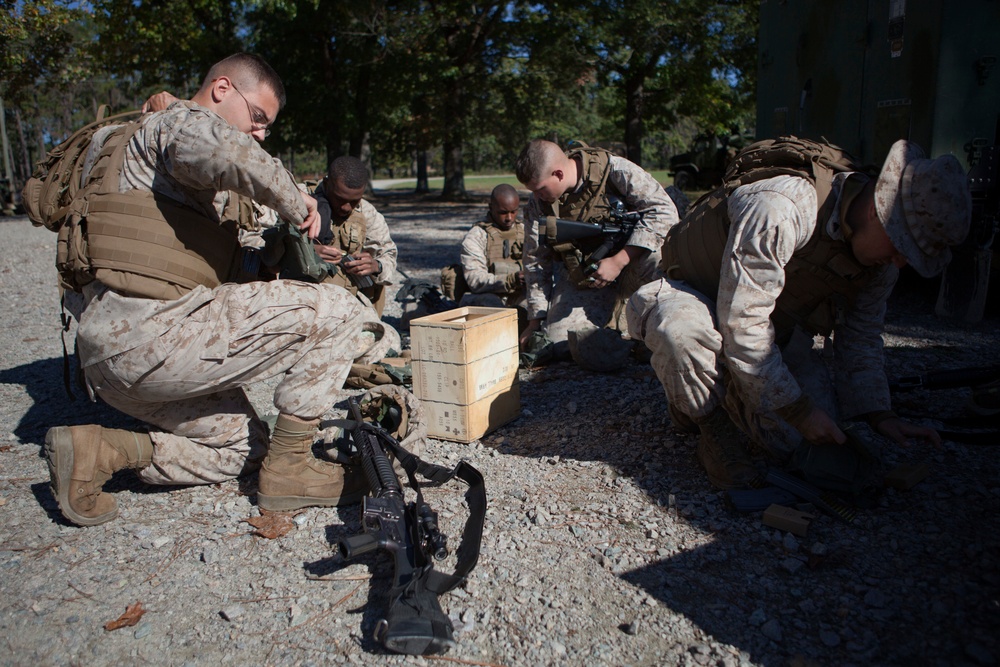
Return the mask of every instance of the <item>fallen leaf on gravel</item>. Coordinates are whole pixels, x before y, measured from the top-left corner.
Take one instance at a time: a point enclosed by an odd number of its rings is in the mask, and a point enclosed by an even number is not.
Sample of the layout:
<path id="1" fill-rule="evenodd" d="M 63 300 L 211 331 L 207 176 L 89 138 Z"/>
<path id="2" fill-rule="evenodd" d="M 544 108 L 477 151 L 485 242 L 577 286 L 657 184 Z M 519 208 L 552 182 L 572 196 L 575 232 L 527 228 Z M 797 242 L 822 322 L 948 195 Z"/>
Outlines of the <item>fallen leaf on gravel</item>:
<path id="1" fill-rule="evenodd" d="M 295 526 L 291 514 L 276 512 L 262 512 L 261 516 L 248 518 L 246 521 L 256 528 L 252 534 L 269 539 L 275 539 L 283 536 L 289 533 Z"/>
<path id="2" fill-rule="evenodd" d="M 143 607 L 141 602 L 138 601 L 131 605 L 127 606 L 126 610 L 118 619 L 105 623 L 103 627 L 107 631 L 111 631 L 126 627 L 136 626 L 146 611 Z"/>

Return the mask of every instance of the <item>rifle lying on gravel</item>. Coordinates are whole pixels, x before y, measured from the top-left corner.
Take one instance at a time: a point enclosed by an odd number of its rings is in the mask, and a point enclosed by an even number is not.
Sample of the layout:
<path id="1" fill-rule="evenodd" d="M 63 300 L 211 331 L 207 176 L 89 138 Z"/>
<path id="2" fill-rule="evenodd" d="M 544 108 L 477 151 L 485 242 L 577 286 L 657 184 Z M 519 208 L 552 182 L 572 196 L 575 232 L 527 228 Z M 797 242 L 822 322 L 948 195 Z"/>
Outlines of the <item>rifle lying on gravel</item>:
<path id="1" fill-rule="evenodd" d="M 386 617 L 377 624 L 374 636 L 393 652 L 417 655 L 443 653 L 455 645 L 452 622 L 440 607 L 438 596 L 461 585 L 478 560 L 486 505 L 484 478 L 479 471 L 463 460 L 452 470 L 424 462 L 404 449 L 381 425 L 363 421 L 360 406 L 352 397 L 349 402 L 352 421 L 347 425 L 371 491 L 362 504 L 362 533 L 339 540 L 339 551 L 346 560 L 381 548 L 394 557 L 395 569 Z M 457 553 L 457 564 L 454 574 L 448 575 L 434 570 L 432 559 L 441 561 L 448 556 L 447 538 L 439 529 L 437 515 L 425 501 L 415 477 L 416 473 L 439 485 L 457 477 L 470 486 L 465 496 L 470 512 Z M 406 503 L 403 490 L 388 453 L 393 455 L 405 471 L 416 494 L 416 501 Z"/>
<path id="2" fill-rule="evenodd" d="M 932 371 L 919 375 L 902 377 L 890 384 L 890 391 L 906 391 L 920 388 L 931 390 L 964 387 L 972 387 L 989 383 L 1000 379 L 1000 365 L 962 368 L 957 369 Z"/>
<path id="3" fill-rule="evenodd" d="M 967 410 L 973 412 L 973 416 L 963 417 L 940 418 L 940 422 L 951 429 L 937 429 L 942 438 L 968 444 L 985 445 L 1000 445 L 1000 365 L 988 366 L 932 371 L 919 375 L 903 377 L 890 384 L 890 392 L 902 392 L 918 389 L 931 390 L 972 387 L 972 396 Z"/>

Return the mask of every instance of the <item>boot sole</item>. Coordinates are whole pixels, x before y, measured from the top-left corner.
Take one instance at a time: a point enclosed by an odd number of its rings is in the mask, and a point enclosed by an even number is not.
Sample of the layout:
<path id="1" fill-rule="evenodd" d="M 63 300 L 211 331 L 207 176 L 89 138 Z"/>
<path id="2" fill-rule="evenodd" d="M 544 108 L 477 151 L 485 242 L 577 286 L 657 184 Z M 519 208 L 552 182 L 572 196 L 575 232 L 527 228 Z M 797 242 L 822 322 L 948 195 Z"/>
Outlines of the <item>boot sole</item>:
<path id="1" fill-rule="evenodd" d="M 290 511 L 311 507 L 326 507 L 345 506 L 359 503 L 367 494 L 366 492 L 357 492 L 334 498 L 299 496 L 275 496 L 263 495 L 258 492 L 257 499 L 258 507 L 267 511 L 273 511 L 277 512 Z"/>
<path id="2" fill-rule="evenodd" d="M 92 526 L 107 522 L 117 517 L 118 513 L 117 506 L 113 511 L 94 517 L 85 517 L 72 510 L 69 500 L 69 491 L 74 463 L 74 454 L 72 434 L 70 427 L 51 427 L 46 435 L 45 444 L 46 457 L 50 474 L 50 487 L 64 517 L 76 525 L 85 526 Z"/>

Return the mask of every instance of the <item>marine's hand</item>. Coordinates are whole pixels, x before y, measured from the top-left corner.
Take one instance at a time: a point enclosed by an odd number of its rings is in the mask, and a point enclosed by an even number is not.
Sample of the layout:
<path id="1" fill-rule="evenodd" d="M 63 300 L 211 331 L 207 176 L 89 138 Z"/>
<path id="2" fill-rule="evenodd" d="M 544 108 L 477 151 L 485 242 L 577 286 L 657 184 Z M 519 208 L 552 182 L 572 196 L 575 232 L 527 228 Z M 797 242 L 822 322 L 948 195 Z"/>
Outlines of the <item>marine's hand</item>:
<path id="1" fill-rule="evenodd" d="M 597 269 L 590 275 L 593 279 L 592 288 L 602 288 L 614 282 L 628 263 L 628 256 L 622 252 L 601 260 L 597 264 Z"/>
<path id="2" fill-rule="evenodd" d="M 150 96 L 144 103 L 141 108 L 141 113 L 154 112 L 166 109 L 169 105 L 178 100 L 178 98 L 170 93 L 162 90 L 161 92 Z"/>
<path id="3" fill-rule="evenodd" d="M 307 214 L 304 220 L 298 227 L 308 238 L 315 239 L 321 231 L 321 220 L 317 208 L 317 202 L 313 197 L 303 192 L 299 192 L 307 208 Z"/>
<path id="4" fill-rule="evenodd" d="M 941 447 L 941 438 L 937 431 L 933 429 L 916 425 L 898 418 L 889 418 L 878 423 L 876 429 L 879 433 L 903 446 L 909 446 L 913 439 L 921 440 L 926 443 L 930 443 L 937 447 Z"/>
<path id="5" fill-rule="evenodd" d="M 519 271 L 507 275 L 504 280 L 504 288 L 509 292 L 513 292 L 524 286 L 524 275 L 523 271 Z"/>
<path id="6" fill-rule="evenodd" d="M 519 337 L 519 345 L 520 349 L 523 349 L 525 345 L 535 331 L 540 330 L 542 319 L 538 319 L 533 319 L 528 321 L 524 330 Z"/>
<path id="7" fill-rule="evenodd" d="M 377 261 L 368 250 L 363 250 L 355 255 L 353 255 L 354 259 L 344 263 L 344 267 L 347 273 L 360 276 L 378 274 L 379 270 Z"/>
<path id="8" fill-rule="evenodd" d="M 314 248 L 321 259 L 332 264 L 339 264 L 344 254 L 342 250 L 339 247 L 331 245 L 314 244 Z"/>
<path id="9" fill-rule="evenodd" d="M 846 442 L 846 436 L 833 419 L 822 409 L 814 407 L 810 413 L 797 427 L 799 431 L 806 440 L 821 444 L 842 444 Z"/>

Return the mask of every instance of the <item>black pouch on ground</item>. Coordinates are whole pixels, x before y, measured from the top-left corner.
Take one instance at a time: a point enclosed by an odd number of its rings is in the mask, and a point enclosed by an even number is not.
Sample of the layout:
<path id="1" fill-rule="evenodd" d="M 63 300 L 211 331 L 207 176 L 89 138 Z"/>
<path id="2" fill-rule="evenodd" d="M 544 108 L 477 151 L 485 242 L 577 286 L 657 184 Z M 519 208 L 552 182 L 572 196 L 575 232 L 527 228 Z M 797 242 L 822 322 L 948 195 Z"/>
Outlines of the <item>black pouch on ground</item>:
<path id="1" fill-rule="evenodd" d="M 833 493 L 857 507 L 867 508 L 874 505 L 882 488 L 883 477 L 877 458 L 872 455 L 863 439 L 856 432 L 856 425 L 842 428 L 848 439 L 845 444 L 821 444 L 804 441 L 792 454 L 789 469 L 811 484 Z"/>

